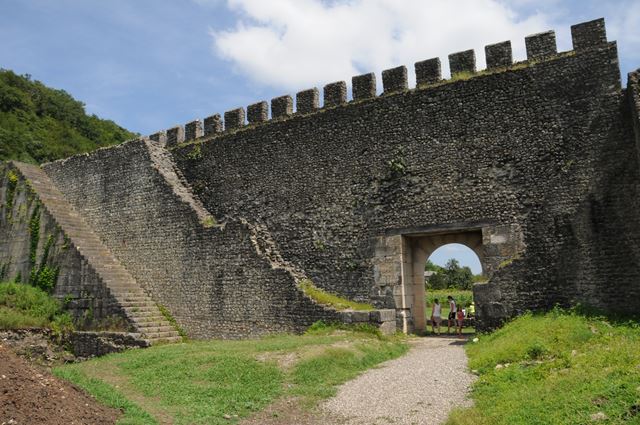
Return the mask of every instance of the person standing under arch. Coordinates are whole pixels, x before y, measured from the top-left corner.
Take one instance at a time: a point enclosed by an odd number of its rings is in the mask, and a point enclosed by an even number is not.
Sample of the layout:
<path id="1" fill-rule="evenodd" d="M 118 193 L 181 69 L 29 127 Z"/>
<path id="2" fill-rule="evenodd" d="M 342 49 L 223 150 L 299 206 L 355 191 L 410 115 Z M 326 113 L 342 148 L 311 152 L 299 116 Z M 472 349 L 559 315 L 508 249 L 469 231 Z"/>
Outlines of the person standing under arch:
<path id="1" fill-rule="evenodd" d="M 442 319 L 441 316 L 441 306 L 438 299 L 435 299 L 432 308 L 431 324 L 432 328 L 432 333 L 435 334 L 435 327 L 437 327 L 437 334 L 440 335 L 440 327 Z"/>
<path id="2" fill-rule="evenodd" d="M 448 295 L 447 298 L 449 305 L 448 324 L 448 328 L 447 333 L 451 335 L 450 329 L 453 325 L 455 332 L 456 326 L 456 312 L 457 310 L 455 301 L 452 296 Z"/>

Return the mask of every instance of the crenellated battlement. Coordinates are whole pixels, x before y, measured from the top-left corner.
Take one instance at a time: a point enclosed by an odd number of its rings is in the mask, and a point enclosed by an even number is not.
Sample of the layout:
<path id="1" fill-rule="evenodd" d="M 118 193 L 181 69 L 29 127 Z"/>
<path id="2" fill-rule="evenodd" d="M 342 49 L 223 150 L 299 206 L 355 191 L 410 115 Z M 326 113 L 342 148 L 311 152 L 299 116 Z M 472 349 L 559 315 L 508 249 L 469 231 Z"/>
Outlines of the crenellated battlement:
<path id="1" fill-rule="evenodd" d="M 320 107 L 318 87 L 296 92 L 295 101 L 291 95 L 284 95 L 271 99 L 270 104 L 265 100 L 249 105 L 246 109 L 242 107 L 231 110 L 224 113 L 224 123 L 219 113 L 201 120 L 197 120 L 149 135 L 149 139 L 163 143 L 169 147 L 204 137 L 208 138 L 248 126 L 258 125 L 274 120 L 281 120 L 295 115 L 310 114 L 325 109 L 376 98 L 377 94 L 376 76 L 373 72 L 352 77 L 351 84 L 351 101 L 348 100 L 348 89 L 346 81 L 339 81 L 327 84 L 323 88 L 323 105 Z M 571 29 L 573 51 L 558 53 L 554 31 L 548 31 L 526 36 L 525 41 L 527 60 L 514 64 L 510 40 L 485 46 L 486 69 L 477 71 L 475 50 L 471 49 L 450 54 L 448 60 L 451 76 L 449 80 L 442 79 L 440 58 L 433 58 L 416 62 L 414 68 L 416 85 L 414 89 L 422 90 L 461 80 L 511 69 L 520 69 L 543 61 L 552 60 L 568 53 L 601 47 L 608 44 L 604 18 L 573 25 Z M 407 66 L 400 66 L 382 71 L 382 91 L 380 97 L 410 91 Z"/>

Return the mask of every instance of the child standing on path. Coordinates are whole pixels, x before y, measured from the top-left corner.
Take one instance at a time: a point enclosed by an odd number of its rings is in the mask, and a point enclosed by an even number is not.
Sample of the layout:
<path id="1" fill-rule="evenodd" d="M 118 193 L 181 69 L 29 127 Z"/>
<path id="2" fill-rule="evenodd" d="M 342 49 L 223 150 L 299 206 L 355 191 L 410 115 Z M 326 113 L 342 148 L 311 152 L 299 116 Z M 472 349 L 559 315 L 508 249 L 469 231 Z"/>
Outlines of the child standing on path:
<path id="1" fill-rule="evenodd" d="M 463 306 L 458 306 L 457 309 L 456 315 L 457 327 L 457 331 L 459 338 L 462 338 L 462 331 L 464 319 L 464 313 L 462 307 Z"/>

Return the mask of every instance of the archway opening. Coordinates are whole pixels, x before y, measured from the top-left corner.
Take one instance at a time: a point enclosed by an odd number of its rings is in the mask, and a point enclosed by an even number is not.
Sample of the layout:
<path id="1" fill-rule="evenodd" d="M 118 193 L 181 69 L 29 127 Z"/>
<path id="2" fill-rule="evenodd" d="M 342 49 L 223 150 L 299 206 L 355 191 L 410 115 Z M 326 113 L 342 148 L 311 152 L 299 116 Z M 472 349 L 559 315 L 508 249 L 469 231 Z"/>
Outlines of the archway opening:
<path id="1" fill-rule="evenodd" d="M 463 243 L 447 243 L 434 250 L 427 258 L 424 269 L 425 301 L 426 305 L 427 331 L 437 334 L 447 333 L 452 334 L 463 334 L 474 333 L 475 307 L 473 296 L 473 284 L 486 280 L 478 253 Z"/>

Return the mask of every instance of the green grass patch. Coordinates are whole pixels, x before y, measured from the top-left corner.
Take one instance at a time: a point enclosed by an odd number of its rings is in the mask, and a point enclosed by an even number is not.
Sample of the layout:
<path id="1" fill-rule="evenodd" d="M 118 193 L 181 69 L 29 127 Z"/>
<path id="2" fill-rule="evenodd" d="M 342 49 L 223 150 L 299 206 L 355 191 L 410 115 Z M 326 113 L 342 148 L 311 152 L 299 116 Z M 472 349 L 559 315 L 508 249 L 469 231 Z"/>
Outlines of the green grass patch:
<path id="1" fill-rule="evenodd" d="M 14 283 L 0 283 L 0 329 L 16 329 L 34 327 L 48 327 L 60 332 L 73 328 L 71 317 L 63 311 L 60 303 L 43 290 L 26 284 Z"/>
<path id="2" fill-rule="evenodd" d="M 80 364 L 66 365 L 56 369 L 57 374 L 79 385 L 98 397 L 101 387 L 94 386 L 96 380 L 108 387 L 118 385 L 121 396 L 129 400 L 135 399 L 140 407 L 149 413 L 162 415 L 164 419 L 177 424 L 227 424 L 236 422 L 259 411 L 280 397 L 297 396 L 305 406 L 311 406 L 319 400 L 335 393 L 335 387 L 375 364 L 399 356 L 408 349 L 402 337 L 380 337 L 367 332 L 332 330 L 325 326 L 301 336 L 291 335 L 277 335 L 254 340 L 232 341 L 191 341 L 186 343 L 155 346 L 142 350 L 132 350 L 95 359 Z"/>
<path id="3" fill-rule="evenodd" d="M 331 293 L 325 291 L 317 287 L 309 280 L 304 280 L 298 284 L 299 286 L 307 296 L 316 301 L 317 303 L 331 307 L 337 310 L 373 310 L 374 308 L 371 304 L 355 302 Z"/>
<path id="4" fill-rule="evenodd" d="M 448 425 L 481 424 L 590 424 L 596 422 L 592 415 L 603 417 L 596 423 L 611 424 L 640 424 L 640 328 L 637 323 L 613 324 L 602 318 L 587 317 L 576 313 L 555 310 L 544 315 L 525 315 L 509 323 L 495 333 L 479 336 L 479 343 L 466 345 L 470 369 L 477 371 L 479 378 L 473 388 L 474 408 L 452 412 Z"/>
<path id="5" fill-rule="evenodd" d="M 122 425 L 138 425 L 157 424 L 158 422 L 150 415 L 134 403 L 130 401 L 114 388 L 100 380 L 88 376 L 82 372 L 79 368 L 68 367 L 66 368 L 57 368 L 53 369 L 54 375 L 72 382 L 91 394 L 95 397 L 97 401 L 107 406 L 123 410 L 123 416 L 118 420 L 117 424 Z"/>

